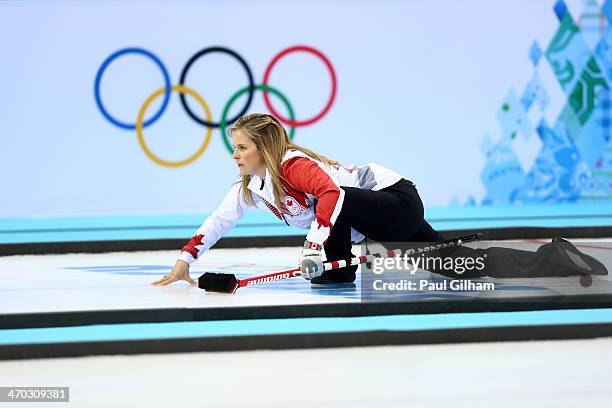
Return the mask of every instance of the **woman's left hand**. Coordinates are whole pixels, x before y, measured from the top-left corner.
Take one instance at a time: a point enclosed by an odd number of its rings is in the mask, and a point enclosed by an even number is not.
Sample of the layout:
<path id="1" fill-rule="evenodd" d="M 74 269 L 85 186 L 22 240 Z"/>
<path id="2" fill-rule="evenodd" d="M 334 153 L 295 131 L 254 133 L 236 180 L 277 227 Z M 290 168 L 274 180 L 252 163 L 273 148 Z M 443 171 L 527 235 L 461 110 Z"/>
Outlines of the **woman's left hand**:
<path id="1" fill-rule="evenodd" d="M 323 262 L 319 245 L 305 241 L 303 250 L 299 260 L 299 266 L 302 273 L 302 277 L 308 280 L 318 277 L 323 273 Z"/>

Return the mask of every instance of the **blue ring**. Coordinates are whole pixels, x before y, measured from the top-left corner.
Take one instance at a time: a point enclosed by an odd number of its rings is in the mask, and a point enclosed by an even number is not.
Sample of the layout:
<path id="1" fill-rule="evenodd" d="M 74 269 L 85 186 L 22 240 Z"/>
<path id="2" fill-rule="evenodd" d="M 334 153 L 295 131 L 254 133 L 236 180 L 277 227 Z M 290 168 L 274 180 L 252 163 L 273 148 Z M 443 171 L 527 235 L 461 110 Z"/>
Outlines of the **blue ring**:
<path id="1" fill-rule="evenodd" d="M 131 53 L 140 54 L 150 58 L 161 70 L 164 78 L 165 86 L 165 92 L 161 107 L 155 115 L 143 123 L 143 127 L 145 128 L 155 122 L 164 112 L 169 102 L 171 91 L 171 87 L 169 73 L 159 58 L 149 51 L 141 48 L 125 48 L 117 51 L 110 55 L 101 65 L 96 75 L 94 87 L 95 100 L 98 107 L 105 118 L 113 124 L 123 129 L 132 130 L 136 128 L 135 124 L 124 123 L 117 120 L 110 115 L 106 110 L 103 105 L 100 94 L 100 84 L 104 71 L 113 60 L 123 55 Z"/>

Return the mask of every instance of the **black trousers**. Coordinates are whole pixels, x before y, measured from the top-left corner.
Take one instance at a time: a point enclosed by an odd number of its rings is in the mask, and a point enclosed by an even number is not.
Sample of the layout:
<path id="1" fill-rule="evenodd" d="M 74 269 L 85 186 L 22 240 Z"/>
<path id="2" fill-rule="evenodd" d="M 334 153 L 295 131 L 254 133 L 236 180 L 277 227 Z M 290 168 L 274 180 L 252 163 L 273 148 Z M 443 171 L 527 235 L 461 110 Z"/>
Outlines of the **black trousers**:
<path id="1" fill-rule="evenodd" d="M 351 251 L 351 227 L 373 241 L 384 242 L 405 243 L 405 249 L 411 248 L 409 242 L 425 242 L 430 243 L 442 241 L 443 237 L 424 219 L 424 210 L 422 201 L 414 184 L 405 178 L 393 185 L 378 191 L 373 191 L 350 187 L 341 187 L 345 194 L 343 205 L 339 215 L 324 246 L 328 261 L 350 258 L 354 256 Z M 460 274 L 450 270 L 431 267 L 429 271 L 455 278 L 469 278 L 485 276 L 504 278 L 583 275 L 588 274 L 607 274 L 607 269 L 598 261 L 581 253 L 570 243 L 549 243 L 541 246 L 537 252 L 498 247 L 476 249 L 461 246 L 431 255 L 447 258 L 486 257 L 485 268 L 481 270 L 464 271 Z M 354 275 L 357 265 L 328 272 L 347 276 Z M 584 261 L 582 265 L 576 261 L 577 256 Z M 584 268 L 584 262 L 591 266 L 592 270 Z"/>
<path id="2" fill-rule="evenodd" d="M 369 239 L 382 242 L 435 242 L 442 241 L 443 237 L 424 219 L 424 209 L 422 201 L 414 184 L 405 178 L 393 185 L 378 191 L 374 191 L 351 187 L 341 187 L 345 194 L 343 205 L 339 215 L 324 246 L 326 256 L 328 261 L 350 258 L 354 256 L 351 251 L 351 227 Z M 330 272 L 340 274 L 353 274 L 357 269 L 357 265 Z"/>

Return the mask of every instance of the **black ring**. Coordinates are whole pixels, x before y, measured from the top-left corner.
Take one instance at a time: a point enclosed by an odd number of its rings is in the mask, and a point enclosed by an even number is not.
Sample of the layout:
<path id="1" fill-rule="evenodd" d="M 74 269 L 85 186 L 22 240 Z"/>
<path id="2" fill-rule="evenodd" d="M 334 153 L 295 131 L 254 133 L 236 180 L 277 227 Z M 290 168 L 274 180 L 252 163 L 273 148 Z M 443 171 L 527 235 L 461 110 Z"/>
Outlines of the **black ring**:
<path id="1" fill-rule="evenodd" d="M 238 54 L 234 51 L 225 47 L 215 46 L 200 50 L 189 59 L 182 71 L 179 82 L 180 85 L 184 85 L 188 70 L 195 61 L 206 54 L 214 52 L 219 52 L 227 54 L 237 59 L 245 70 L 247 74 L 249 82 L 249 88 L 248 99 L 244 107 L 239 114 L 227 121 L 228 124 L 235 122 L 238 118 L 246 113 L 250 106 L 255 92 L 253 76 L 251 71 L 245 60 Z M 186 101 L 186 97 L 183 93 L 179 93 L 181 103 L 188 114 L 191 118 L 200 124 L 209 127 L 216 128 L 220 127 L 220 123 L 214 122 L 209 122 L 198 117 L 191 111 Z"/>

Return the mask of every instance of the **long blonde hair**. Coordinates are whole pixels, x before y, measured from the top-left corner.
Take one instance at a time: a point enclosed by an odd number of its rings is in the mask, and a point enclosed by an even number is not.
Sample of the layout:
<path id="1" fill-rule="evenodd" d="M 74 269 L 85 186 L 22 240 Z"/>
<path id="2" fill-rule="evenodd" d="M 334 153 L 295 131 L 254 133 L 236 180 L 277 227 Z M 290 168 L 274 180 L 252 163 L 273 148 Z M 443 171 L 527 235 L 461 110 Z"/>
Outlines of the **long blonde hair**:
<path id="1" fill-rule="evenodd" d="M 270 174 L 273 186 L 274 199 L 277 208 L 282 209 L 282 199 L 285 195 L 282 183 L 283 179 L 281 175 L 281 163 L 283 158 L 288 150 L 298 150 L 328 166 L 339 163 L 308 149 L 292 143 L 283 127 L 278 120 L 271 115 L 262 113 L 252 113 L 239 118 L 228 131 L 229 136 L 237 130 L 250 137 L 262 155 L 267 169 Z M 243 197 L 249 205 L 255 206 L 254 200 L 250 192 L 247 187 L 250 181 L 251 175 L 242 175 L 241 180 Z"/>

